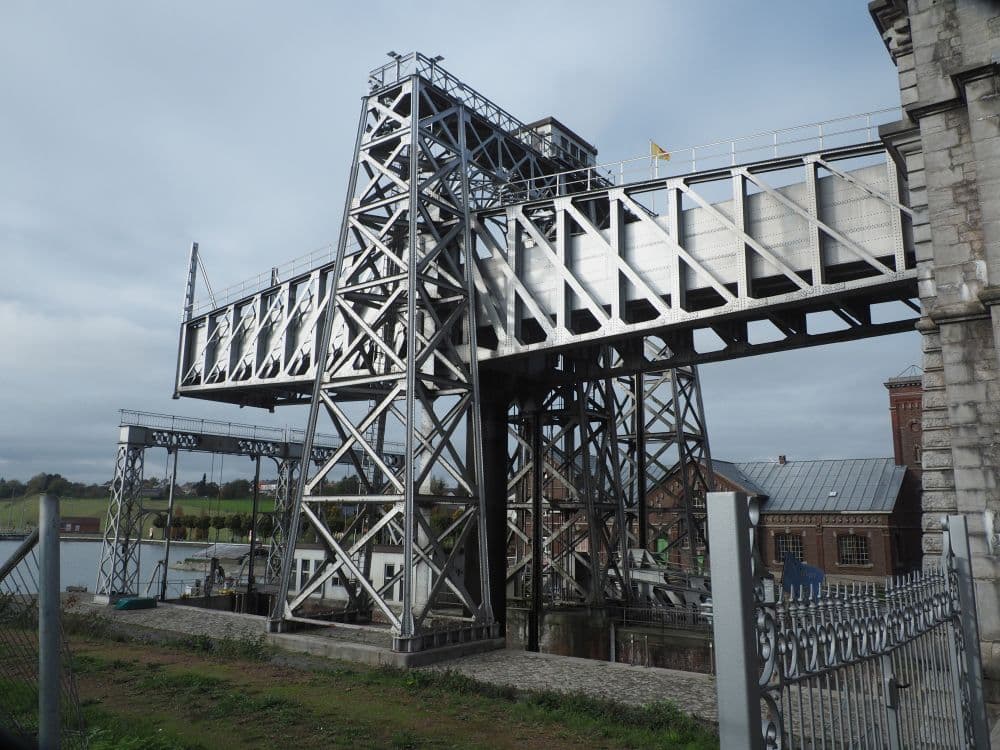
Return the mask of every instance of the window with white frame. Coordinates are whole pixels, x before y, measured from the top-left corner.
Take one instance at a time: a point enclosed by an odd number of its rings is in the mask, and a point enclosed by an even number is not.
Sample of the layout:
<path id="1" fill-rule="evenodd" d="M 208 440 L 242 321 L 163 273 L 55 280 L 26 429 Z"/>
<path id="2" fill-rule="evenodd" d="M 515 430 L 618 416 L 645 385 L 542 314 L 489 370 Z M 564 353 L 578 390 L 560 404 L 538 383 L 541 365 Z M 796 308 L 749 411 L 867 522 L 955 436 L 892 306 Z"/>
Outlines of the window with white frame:
<path id="1" fill-rule="evenodd" d="M 396 567 L 392 564 L 386 564 L 384 567 L 384 573 L 383 580 L 386 585 L 396 574 Z M 399 597 L 397 596 L 398 582 L 388 588 L 384 594 L 385 598 L 391 601 L 398 601 Z"/>
<path id="2" fill-rule="evenodd" d="M 774 536 L 774 558 L 776 562 L 783 562 L 786 556 L 789 555 L 801 563 L 804 559 L 804 546 L 802 536 L 798 534 L 786 533 L 779 533 Z"/>
<path id="3" fill-rule="evenodd" d="M 299 590 L 300 589 L 304 588 L 310 577 L 311 565 L 312 560 L 304 558 L 301 561 Z"/>
<path id="4" fill-rule="evenodd" d="M 855 534 L 840 535 L 837 540 L 838 554 L 838 564 L 845 566 L 863 566 L 871 564 L 869 541 L 867 537 Z"/>

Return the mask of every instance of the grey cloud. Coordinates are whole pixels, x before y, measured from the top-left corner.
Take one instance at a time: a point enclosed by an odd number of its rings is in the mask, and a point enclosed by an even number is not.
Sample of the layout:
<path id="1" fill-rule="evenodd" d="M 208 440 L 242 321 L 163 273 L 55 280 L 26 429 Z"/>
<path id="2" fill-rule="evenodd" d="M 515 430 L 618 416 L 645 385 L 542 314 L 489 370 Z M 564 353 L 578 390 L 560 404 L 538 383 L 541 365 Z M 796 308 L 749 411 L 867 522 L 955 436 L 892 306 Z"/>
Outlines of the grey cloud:
<path id="1" fill-rule="evenodd" d="M 445 54 L 447 68 L 524 120 L 554 114 L 597 145 L 605 159 L 643 155 L 649 136 L 673 147 L 850 113 L 897 101 L 895 74 L 861 0 L 835 4 L 772 3 L 732 5 L 648 2 L 517 2 L 498 7 L 455 2 L 403 3 L 381 1 L 362 3 L 300 3 L 293 6 L 227 2 L 209 4 L 8 3 L 0 31 L 0 261 L 0 365 L 0 475 L 25 477 L 42 469 L 100 481 L 111 475 L 118 408 L 127 407 L 277 425 L 304 421 L 301 409 L 272 414 L 205 402 L 171 400 L 181 298 L 189 243 L 199 241 L 213 286 L 220 289 L 336 238 L 366 70 L 382 62 L 387 49 Z M 913 335 L 859 344 L 709 366 L 703 370 L 709 420 L 716 454 L 736 459 L 802 451 L 814 455 L 884 455 L 887 432 L 881 380 L 919 359 Z M 241 462 L 226 470 L 249 471 Z"/>

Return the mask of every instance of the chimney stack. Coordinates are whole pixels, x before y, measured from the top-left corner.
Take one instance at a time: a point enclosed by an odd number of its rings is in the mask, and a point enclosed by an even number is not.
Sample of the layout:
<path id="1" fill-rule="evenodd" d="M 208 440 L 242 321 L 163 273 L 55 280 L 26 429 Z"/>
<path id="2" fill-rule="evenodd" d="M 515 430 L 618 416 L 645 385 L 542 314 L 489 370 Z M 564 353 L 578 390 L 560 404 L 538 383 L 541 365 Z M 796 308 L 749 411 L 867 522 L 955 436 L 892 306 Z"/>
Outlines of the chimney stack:
<path id="1" fill-rule="evenodd" d="M 787 462 L 786 455 L 782 454 L 781 453 L 778 457 L 778 464 L 781 465 L 785 465 Z"/>

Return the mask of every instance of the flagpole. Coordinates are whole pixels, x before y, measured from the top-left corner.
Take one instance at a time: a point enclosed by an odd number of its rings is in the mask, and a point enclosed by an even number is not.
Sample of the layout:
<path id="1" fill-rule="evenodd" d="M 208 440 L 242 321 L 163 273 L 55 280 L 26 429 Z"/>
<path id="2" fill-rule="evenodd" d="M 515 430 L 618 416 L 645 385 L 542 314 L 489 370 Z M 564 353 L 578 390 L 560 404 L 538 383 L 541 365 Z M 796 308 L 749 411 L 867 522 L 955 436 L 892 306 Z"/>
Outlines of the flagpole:
<path id="1" fill-rule="evenodd" d="M 654 180 L 658 178 L 658 165 L 654 150 L 654 142 L 650 137 L 649 142 L 649 147 L 651 162 L 651 169 L 652 177 Z M 654 214 L 656 213 L 655 204 L 655 199 L 656 191 L 654 190 L 651 194 L 651 210 Z"/>

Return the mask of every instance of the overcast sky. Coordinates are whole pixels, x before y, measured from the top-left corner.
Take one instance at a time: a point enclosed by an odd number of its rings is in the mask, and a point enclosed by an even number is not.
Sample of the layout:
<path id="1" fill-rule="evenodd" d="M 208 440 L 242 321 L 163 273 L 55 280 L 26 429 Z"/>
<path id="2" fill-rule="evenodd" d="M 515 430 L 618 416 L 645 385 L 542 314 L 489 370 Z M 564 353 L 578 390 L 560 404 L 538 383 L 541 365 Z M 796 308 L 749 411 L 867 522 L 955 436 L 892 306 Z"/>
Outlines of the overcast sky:
<path id="1" fill-rule="evenodd" d="M 0 11 L 0 364 L 0 476 L 24 479 L 42 470 L 93 481 L 111 478 L 120 407 L 254 423 L 302 425 L 302 411 L 276 413 L 171 398 L 187 251 L 198 240 L 213 287 L 223 287 L 332 241 L 337 235 L 366 71 L 384 62 L 387 50 L 445 55 L 445 67 L 525 121 L 553 114 L 599 148 L 601 161 L 641 155 L 651 137 L 667 149 L 898 105 L 896 73 L 861 0 L 830 2 L 504 2 L 386 2 L 42 3 L 7 0 Z M 916 333 L 705 366 L 703 388 L 714 456 L 726 459 L 891 456 L 885 380 L 920 360 Z M 224 478 L 250 471 L 249 460 L 230 459 Z M 163 457 L 151 451 L 147 473 L 163 475 Z M 200 475 L 202 463 L 184 460 L 180 476 Z"/>

